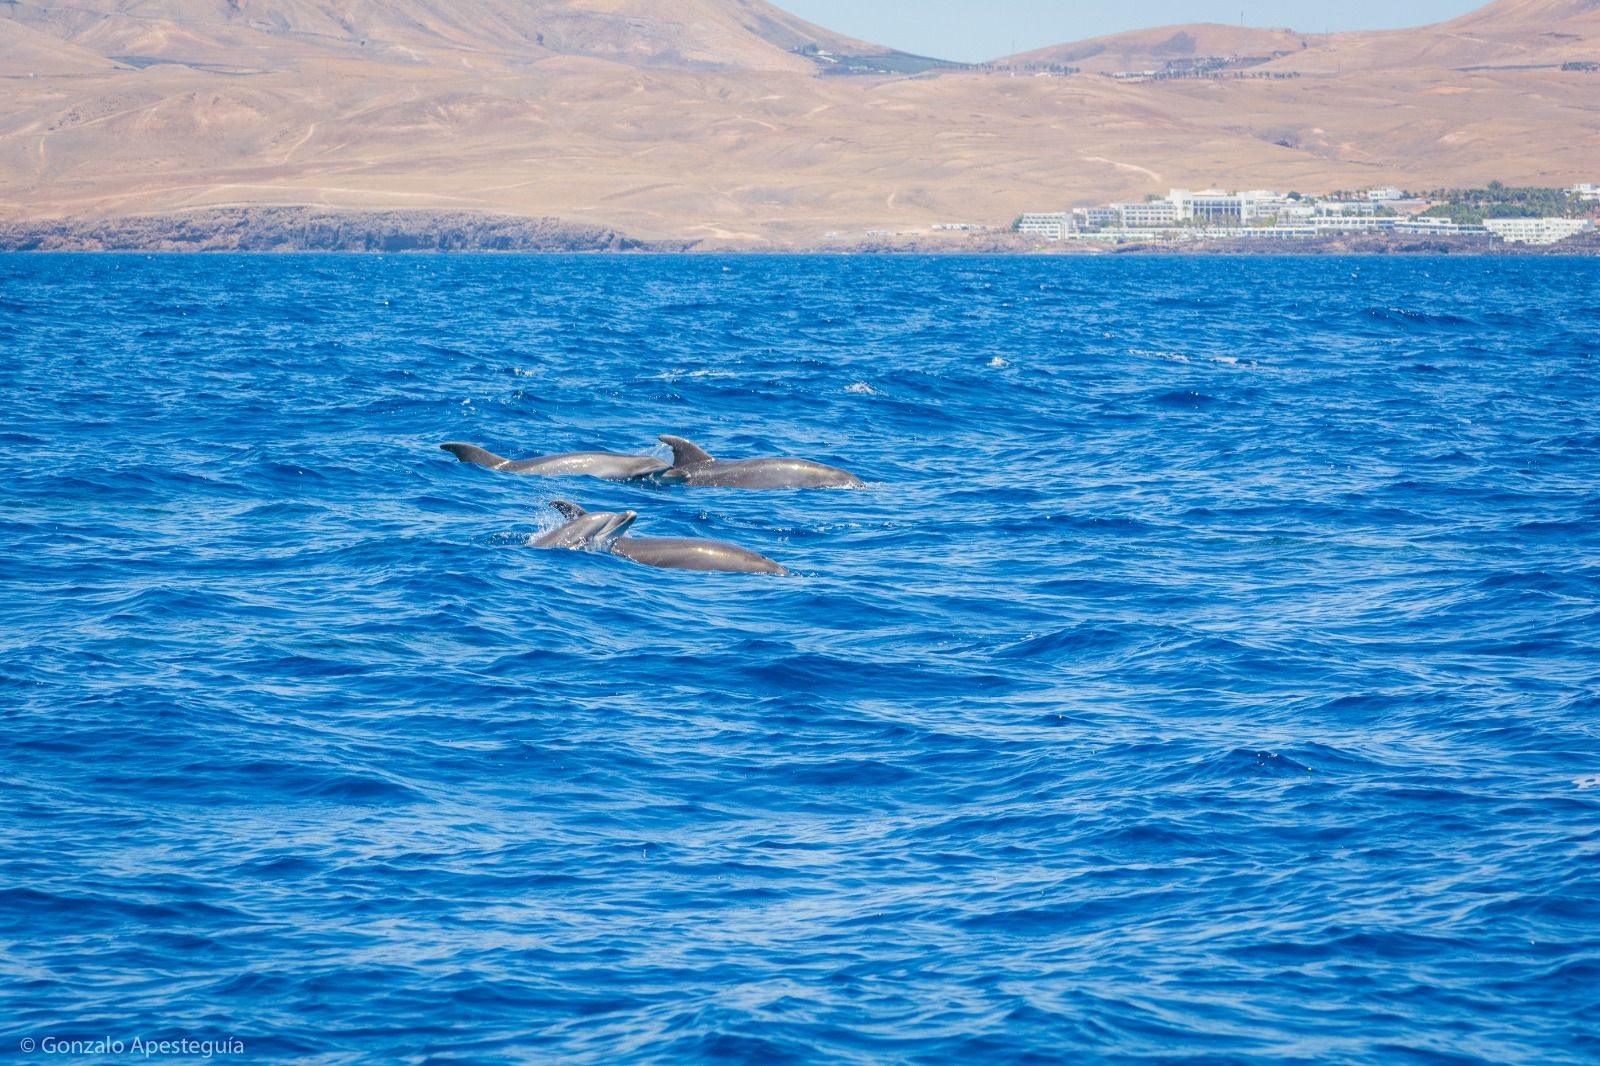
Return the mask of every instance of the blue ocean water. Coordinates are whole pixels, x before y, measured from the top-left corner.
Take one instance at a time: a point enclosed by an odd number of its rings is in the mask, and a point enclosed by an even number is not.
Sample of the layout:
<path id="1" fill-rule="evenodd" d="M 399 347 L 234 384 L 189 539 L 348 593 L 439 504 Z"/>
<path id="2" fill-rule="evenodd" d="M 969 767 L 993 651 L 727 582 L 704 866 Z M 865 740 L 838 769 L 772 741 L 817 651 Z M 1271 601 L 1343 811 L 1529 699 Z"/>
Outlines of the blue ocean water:
<path id="1" fill-rule="evenodd" d="M 1595 260 L 466 257 L 451 258 L 0 256 L 0 1042 L 8 1054 L 52 1040 L 238 1039 L 250 1061 L 875 1063 L 1036 1062 L 1580 1063 L 1600 1061 L 1600 271 Z M 848 467 L 872 483 L 863 490 L 751 492 L 509 476 L 458 463 L 435 446 L 462 439 L 514 457 L 581 448 L 645 452 L 666 431 L 723 456 L 799 455 Z M 640 512 L 637 535 L 713 536 L 771 555 L 793 578 L 656 571 L 612 556 L 529 549 L 556 498 Z"/>

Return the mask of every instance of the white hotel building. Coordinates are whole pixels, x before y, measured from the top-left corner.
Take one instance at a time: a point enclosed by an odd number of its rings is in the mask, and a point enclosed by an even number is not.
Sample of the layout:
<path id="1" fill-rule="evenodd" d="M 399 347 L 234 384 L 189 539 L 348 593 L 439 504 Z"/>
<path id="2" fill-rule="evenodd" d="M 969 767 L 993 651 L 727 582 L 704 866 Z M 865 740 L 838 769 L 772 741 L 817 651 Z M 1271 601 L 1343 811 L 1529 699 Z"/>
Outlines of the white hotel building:
<path id="1" fill-rule="evenodd" d="M 1506 242 L 1539 245 L 1553 244 L 1565 239 L 1585 233 L 1594 228 L 1594 224 L 1586 219 L 1548 218 L 1528 218 L 1524 219 L 1486 219 L 1483 224 L 1484 228 Z"/>
<path id="2" fill-rule="evenodd" d="M 1064 240 L 1074 229 L 1073 215 L 1069 212 L 1057 212 L 1055 213 L 1026 213 L 1021 216 L 1015 229 L 1019 233 L 1038 237 L 1048 240 Z"/>
<path id="3" fill-rule="evenodd" d="M 1198 220 L 1212 226 L 1236 226 L 1245 225 L 1263 218 L 1275 217 L 1289 210 L 1290 201 L 1283 195 L 1274 191 L 1263 190 L 1229 193 L 1214 189 L 1195 192 L 1184 189 L 1172 189 L 1168 199 L 1175 209 L 1179 220 Z"/>
<path id="4" fill-rule="evenodd" d="M 1178 207 L 1169 199 L 1137 203 L 1112 204 L 1122 227 L 1131 229 L 1172 227 L 1179 221 Z"/>

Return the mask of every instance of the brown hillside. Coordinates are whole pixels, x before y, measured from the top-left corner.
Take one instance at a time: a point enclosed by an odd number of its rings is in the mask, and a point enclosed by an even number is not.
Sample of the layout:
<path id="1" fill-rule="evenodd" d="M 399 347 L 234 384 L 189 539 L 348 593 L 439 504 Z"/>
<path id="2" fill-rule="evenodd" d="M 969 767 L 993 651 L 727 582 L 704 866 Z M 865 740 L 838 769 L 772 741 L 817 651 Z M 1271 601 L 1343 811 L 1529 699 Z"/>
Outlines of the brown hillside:
<path id="1" fill-rule="evenodd" d="M 1590 29 L 1598 28 L 1595 21 L 1600 15 L 1600 0 L 1499 0 L 1443 25 L 1457 29 L 1462 29 L 1474 26 L 1507 27 L 1520 26 L 1539 32 L 1550 28 L 1556 24 L 1573 20 L 1589 20 Z"/>
<path id="2" fill-rule="evenodd" d="M 1001 63 L 1024 65 L 1062 64 L 1096 72 L 1160 70 L 1201 57 L 1235 59 L 1276 56 L 1272 70 L 1335 73 L 1364 69 L 1423 67 L 1446 69 L 1474 66 L 1548 64 L 1595 59 L 1600 50 L 1600 0 L 1499 0 L 1453 21 L 1406 30 L 1325 34 L 1204 24 L 1141 30 L 1048 47 L 1006 58 Z"/>
<path id="3" fill-rule="evenodd" d="M 960 221 L 1006 227 L 1017 214 L 1208 185 L 1314 191 L 1392 184 L 1412 188 L 1503 182 L 1553 184 L 1600 180 L 1600 75 L 1559 67 L 1595 54 L 1594 2 L 1505 0 L 1457 22 L 1415 30 L 1306 39 L 1286 32 L 1184 26 L 1144 32 L 1069 65 L 1146 68 L 1150 61 L 1285 51 L 1287 56 L 1176 80 L 1125 83 L 1090 72 L 1061 78 L 977 71 L 915 77 L 829 76 L 792 48 L 807 44 L 844 55 L 882 51 L 810 26 L 764 3 L 719 0 L 246 0 L 75 0 L 75 7 L 0 1 L 0 219 L 115 218 L 207 209 L 300 206 L 312 209 L 478 212 L 563 221 L 640 238 L 803 247 Z"/>
<path id="4" fill-rule="evenodd" d="M 0 71 L 13 77 L 81 74 L 112 71 L 118 65 L 102 55 L 21 24 L 0 24 Z"/>
<path id="5" fill-rule="evenodd" d="M 305 58 L 333 54 L 413 64 L 430 60 L 525 62 L 556 54 L 610 58 L 638 65 L 704 69 L 782 70 L 809 73 L 815 67 L 792 50 L 810 44 L 835 52 L 876 51 L 875 47 L 821 29 L 758 0 L 457 0 L 449 4 L 429 0 L 77 0 L 70 6 L 21 0 L 4 12 L 16 22 L 107 55 L 289 69 Z"/>
<path id="6" fill-rule="evenodd" d="M 1298 51 L 1322 39 L 1320 35 L 1312 36 L 1285 29 L 1256 29 L 1213 24 L 1192 24 L 1127 32 L 1035 50 L 1006 58 L 1001 63 L 1022 66 L 1064 65 L 1098 73 L 1125 71 L 1162 70 L 1171 62 L 1210 57 L 1272 56 L 1276 53 Z"/>
<path id="7" fill-rule="evenodd" d="M 1332 35 L 1325 47 L 1283 60 L 1280 68 L 1337 73 L 1354 70 L 1506 68 L 1547 66 L 1557 67 L 1566 62 L 1600 60 L 1600 0 L 1500 0 L 1452 21 L 1412 30 Z"/>

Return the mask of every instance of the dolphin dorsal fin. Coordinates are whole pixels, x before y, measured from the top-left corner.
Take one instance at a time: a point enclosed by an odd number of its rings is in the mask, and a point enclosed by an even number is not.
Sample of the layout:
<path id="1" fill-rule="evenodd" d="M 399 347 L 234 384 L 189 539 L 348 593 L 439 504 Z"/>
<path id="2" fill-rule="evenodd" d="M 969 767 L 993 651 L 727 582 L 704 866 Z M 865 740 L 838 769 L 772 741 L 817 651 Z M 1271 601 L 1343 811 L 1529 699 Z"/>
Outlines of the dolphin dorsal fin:
<path id="1" fill-rule="evenodd" d="M 584 516 L 587 512 L 577 505 L 563 500 L 553 500 L 550 506 L 565 519 L 571 521 Z"/>
<path id="2" fill-rule="evenodd" d="M 456 442 L 440 444 L 440 448 L 457 456 L 460 461 L 499 470 L 512 461 L 496 455 L 474 445 Z"/>
<path id="3" fill-rule="evenodd" d="M 674 467 L 681 467 L 699 464 L 713 461 L 712 456 L 696 445 L 686 439 L 670 435 L 662 435 L 657 438 L 672 449 L 674 457 Z"/>

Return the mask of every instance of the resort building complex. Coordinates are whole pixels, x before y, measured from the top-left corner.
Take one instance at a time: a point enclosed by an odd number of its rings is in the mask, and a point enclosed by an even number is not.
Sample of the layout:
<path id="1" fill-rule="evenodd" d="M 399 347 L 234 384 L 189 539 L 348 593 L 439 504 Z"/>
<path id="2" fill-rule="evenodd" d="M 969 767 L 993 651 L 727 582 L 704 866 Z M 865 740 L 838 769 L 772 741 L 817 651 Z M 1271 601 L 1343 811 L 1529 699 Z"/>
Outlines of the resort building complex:
<path id="1" fill-rule="evenodd" d="M 1172 189 L 1165 197 L 1153 196 L 1144 201 L 1023 214 L 1014 225 L 1016 232 L 1044 240 L 1176 242 L 1241 238 L 1262 239 L 1306 239 L 1333 235 L 1388 232 L 1438 236 L 1473 237 L 1522 244 L 1552 244 L 1594 230 L 1594 220 L 1581 217 L 1493 217 L 1493 212 L 1455 211 L 1453 203 L 1409 196 L 1400 189 L 1385 187 L 1320 197 L 1266 190 L 1242 191 Z M 1600 201 L 1600 186 L 1582 184 L 1563 190 L 1551 190 L 1557 210 L 1590 201 Z"/>
<path id="2" fill-rule="evenodd" d="M 1488 231 L 1501 239 L 1509 242 L 1540 245 L 1552 244 L 1594 229 L 1594 224 L 1586 219 L 1548 218 L 1531 219 L 1487 219 L 1483 224 Z"/>

